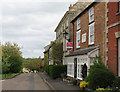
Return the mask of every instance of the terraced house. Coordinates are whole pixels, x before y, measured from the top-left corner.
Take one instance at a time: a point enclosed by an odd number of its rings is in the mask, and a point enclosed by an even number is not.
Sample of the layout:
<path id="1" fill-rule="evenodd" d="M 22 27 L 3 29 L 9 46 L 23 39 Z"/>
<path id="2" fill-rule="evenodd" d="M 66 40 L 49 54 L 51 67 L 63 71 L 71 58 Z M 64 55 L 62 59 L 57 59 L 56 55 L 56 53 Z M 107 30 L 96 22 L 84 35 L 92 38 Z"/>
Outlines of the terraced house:
<path id="1" fill-rule="evenodd" d="M 74 5 L 70 5 L 68 12 L 67 10 L 66 12 L 60 21 L 55 30 L 56 34 L 56 42 L 63 42 L 63 53 L 64 51 L 63 60 L 63 64 L 66 64 L 66 60 L 65 56 L 67 51 L 68 51 L 67 46 L 66 46 L 68 42 L 72 42 L 72 24 L 70 23 L 74 17 L 78 14 L 79 11 L 84 10 L 84 8 L 88 6 L 90 2 L 85 2 L 87 3 L 83 2 L 79 2 L 79 0 L 78 1 L 78 3 L 77 1 Z"/>
<path id="2" fill-rule="evenodd" d="M 114 73 L 116 75 L 120 77 L 120 0 L 116 0 L 113 2 L 108 2 L 107 5 L 107 43 L 106 41 L 107 47 L 107 61 L 108 69 Z M 112 0 L 108 0 L 110 1 Z"/>
<path id="3" fill-rule="evenodd" d="M 106 21 L 105 17 L 106 11 L 106 2 L 92 2 L 89 6 L 82 11 L 81 10 L 78 16 L 77 16 L 71 21 L 72 25 L 72 35 L 73 47 L 73 51 L 70 52 L 65 56 L 67 61 L 67 76 L 73 77 L 78 79 L 81 80 L 82 80 L 82 73 L 81 75 L 82 67 L 85 66 L 86 66 L 87 71 L 93 64 L 94 58 L 95 60 L 96 55 L 100 55 L 105 64 L 106 64 L 106 60 L 105 56 L 106 48 L 105 44 L 106 40 L 105 35 L 106 37 Z"/>

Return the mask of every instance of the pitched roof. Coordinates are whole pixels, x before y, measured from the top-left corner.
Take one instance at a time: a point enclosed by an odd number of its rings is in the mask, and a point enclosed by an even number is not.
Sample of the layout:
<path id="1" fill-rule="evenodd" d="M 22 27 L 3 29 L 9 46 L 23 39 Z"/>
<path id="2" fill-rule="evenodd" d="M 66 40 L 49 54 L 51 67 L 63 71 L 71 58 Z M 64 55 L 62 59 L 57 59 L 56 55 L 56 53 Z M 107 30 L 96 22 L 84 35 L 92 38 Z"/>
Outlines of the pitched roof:
<path id="1" fill-rule="evenodd" d="M 82 49 L 75 51 L 71 51 L 70 54 L 65 56 L 66 57 L 74 56 L 81 55 L 85 55 L 91 51 L 98 48 L 99 50 L 99 46 L 93 46 L 95 47 L 91 47 L 83 49 Z"/>

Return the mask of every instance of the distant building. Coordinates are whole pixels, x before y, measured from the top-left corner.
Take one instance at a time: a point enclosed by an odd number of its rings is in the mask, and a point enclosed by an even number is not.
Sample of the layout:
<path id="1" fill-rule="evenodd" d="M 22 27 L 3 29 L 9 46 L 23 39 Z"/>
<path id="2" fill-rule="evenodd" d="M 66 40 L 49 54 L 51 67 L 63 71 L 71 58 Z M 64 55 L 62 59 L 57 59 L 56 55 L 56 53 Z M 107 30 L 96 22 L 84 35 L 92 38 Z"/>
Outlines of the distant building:
<path id="1" fill-rule="evenodd" d="M 51 56 L 52 46 L 51 47 L 52 40 L 51 43 L 48 45 L 44 47 L 44 51 L 45 50 L 43 53 L 47 55 L 47 61 L 48 59 L 47 64 L 52 65 L 53 65 L 53 61 Z"/>

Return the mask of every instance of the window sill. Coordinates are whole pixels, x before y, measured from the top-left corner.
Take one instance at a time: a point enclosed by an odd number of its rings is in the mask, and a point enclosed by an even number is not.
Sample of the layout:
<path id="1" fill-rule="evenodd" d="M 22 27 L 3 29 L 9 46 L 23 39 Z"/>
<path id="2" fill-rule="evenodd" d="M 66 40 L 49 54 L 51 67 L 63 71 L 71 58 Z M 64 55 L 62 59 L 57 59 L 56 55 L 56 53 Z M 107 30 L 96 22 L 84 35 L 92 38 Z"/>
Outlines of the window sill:
<path id="1" fill-rule="evenodd" d="M 116 16 L 120 15 L 120 11 L 116 13 Z"/>
<path id="2" fill-rule="evenodd" d="M 80 49 L 80 47 L 76 47 L 76 50 Z"/>
<path id="3" fill-rule="evenodd" d="M 90 46 L 94 45 L 94 43 L 89 43 L 88 46 Z"/>

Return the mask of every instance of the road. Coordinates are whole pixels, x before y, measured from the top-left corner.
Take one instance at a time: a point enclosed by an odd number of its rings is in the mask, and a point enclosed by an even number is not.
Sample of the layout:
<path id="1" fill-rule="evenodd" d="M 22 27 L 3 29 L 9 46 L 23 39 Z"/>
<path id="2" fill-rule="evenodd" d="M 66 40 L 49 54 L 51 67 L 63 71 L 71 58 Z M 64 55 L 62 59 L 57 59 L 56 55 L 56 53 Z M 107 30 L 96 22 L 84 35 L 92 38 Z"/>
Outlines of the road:
<path id="1" fill-rule="evenodd" d="M 25 73 L 21 74 L 17 76 L 15 78 L 4 80 L 6 81 L 2 81 L 2 90 L 52 90 L 50 88 L 44 81 L 37 73 Z"/>

